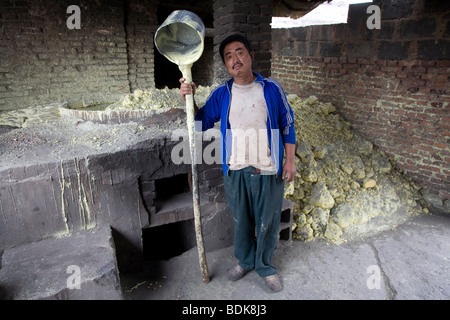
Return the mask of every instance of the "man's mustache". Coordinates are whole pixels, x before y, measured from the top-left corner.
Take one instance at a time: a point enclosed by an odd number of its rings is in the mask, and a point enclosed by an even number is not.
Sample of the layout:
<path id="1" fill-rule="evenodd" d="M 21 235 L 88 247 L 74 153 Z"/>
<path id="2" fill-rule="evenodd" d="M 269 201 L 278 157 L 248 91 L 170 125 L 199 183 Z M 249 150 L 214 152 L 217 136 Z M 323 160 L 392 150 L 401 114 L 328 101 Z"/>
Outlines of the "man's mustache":
<path id="1" fill-rule="evenodd" d="M 237 66 L 239 65 L 242 66 L 242 63 L 238 62 L 237 63 L 233 65 L 232 69 L 233 69 Z"/>

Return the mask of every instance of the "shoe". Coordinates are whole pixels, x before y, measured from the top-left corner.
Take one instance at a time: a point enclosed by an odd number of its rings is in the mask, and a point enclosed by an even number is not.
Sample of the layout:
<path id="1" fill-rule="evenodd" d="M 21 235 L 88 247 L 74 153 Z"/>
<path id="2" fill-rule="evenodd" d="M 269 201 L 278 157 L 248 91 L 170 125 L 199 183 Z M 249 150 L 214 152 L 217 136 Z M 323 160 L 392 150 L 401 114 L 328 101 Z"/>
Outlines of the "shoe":
<path id="1" fill-rule="evenodd" d="M 232 268 L 230 268 L 227 272 L 228 279 L 231 281 L 235 281 L 241 279 L 246 273 L 250 272 L 245 270 L 238 264 Z"/>
<path id="2" fill-rule="evenodd" d="M 273 274 L 275 275 L 272 275 L 265 277 L 264 278 L 266 284 L 272 291 L 277 292 L 281 290 L 282 289 L 282 285 L 279 277 L 277 274 Z"/>

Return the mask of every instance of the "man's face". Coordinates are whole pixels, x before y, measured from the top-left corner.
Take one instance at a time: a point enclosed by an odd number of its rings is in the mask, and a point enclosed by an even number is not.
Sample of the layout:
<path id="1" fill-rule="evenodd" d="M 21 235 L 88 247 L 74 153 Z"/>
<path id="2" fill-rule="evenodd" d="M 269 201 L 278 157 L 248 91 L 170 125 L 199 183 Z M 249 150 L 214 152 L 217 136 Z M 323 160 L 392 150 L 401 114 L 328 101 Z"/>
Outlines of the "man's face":
<path id="1" fill-rule="evenodd" d="M 225 46 L 224 51 L 224 62 L 227 69 L 230 74 L 234 77 L 240 77 L 252 75 L 252 61 L 254 57 L 254 52 L 249 53 L 243 43 L 237 41 L 229 43 Z"/>

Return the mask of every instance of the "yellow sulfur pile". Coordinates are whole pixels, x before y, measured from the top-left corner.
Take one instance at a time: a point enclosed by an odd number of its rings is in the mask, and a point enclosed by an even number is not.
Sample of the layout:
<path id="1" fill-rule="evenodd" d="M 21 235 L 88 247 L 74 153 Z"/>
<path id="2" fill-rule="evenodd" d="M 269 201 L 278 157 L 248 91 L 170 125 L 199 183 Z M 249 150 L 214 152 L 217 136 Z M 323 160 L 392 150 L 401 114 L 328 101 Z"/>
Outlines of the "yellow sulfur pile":
<path id="1" fill-rule="evenodd" d="M 371 234 L 394 227 L 408 218 L 423 211 L 419 186 L 396 171 L 391 160 L 353 130 L 350 124 L 341 117 L 331 103 L 322 103 L 314 96 L 302 100 L 295 95 L 287 95 L 294 113 L 296 134 L 296 159 L 297 173 L 294 181 L 285 186 L 285 197 L 294 202 L 294 215 L 293 238 L 308 240 L 318 237 L 324 237 L 334 241 L 340 239 Z"/>
<path id="2" fill-rule="evenodd" d="M 185 103 L 180 97 L 178 88 L 171 89 L 167 88 L 161 89 L 136 90 L 131 94 L 127 95 L 119 101 L 108 106 L 105 110 L 154 110 L 172 108 L 185 108 Z M 199 86 L 196 91 L 195 98 L 198 105 L 203 106 L 210 92 L 212 87 Z"/>
<path id="3" fill-rule="evenodd" d="M 166 88 L 162 89 L 136 90 L 133 93 L 126 96 L 121 100 L 108 106 L 105 110 L 151 110 L 167 108 L 171 108 L 184 105 L 180 97 L 177 89 L 170 89 Z"/>

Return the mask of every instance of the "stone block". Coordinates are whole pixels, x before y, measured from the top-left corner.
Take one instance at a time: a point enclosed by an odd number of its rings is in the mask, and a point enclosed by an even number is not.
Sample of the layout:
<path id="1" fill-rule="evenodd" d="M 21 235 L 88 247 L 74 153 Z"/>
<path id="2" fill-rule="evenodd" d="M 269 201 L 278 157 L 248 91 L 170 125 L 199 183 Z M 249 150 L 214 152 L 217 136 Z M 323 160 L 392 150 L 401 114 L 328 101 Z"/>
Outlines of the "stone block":
<path id="1" fill-rule="evenodd" d="M 390 42 L 382 41 L 379 46 L 378 57 L 379 59 L 398 60 L 403 60 L 408 58 L 408 54 L 409 46 L 410 42 Z"/>
<path id="2" fill-rule="evenodd" d="M 322 42 L 320 46 L 320 52 L 321 56 L 326 57 L 340 57 L 341 55 L 341 44 L 338 43 Z"/>
<path id="3" fill-rule="evenodd" d="M 287 199 L 283 199 L 281 216 L 280 218 L 280 222 L 278 240 L 278 246 L 283 245 L 289 244 L 292 240 L 292 236 L 293 214 L 293 203 Z"/>
<path id="4" fill-rule="evenodd" d="M 349 29 L 353 28 L 357 26 L 360 26 L 360 22 L 364 21 L 364 22 L 368 19 L 367 8 L 368 6 L 372 4 L 368 3 L 361 3 L 359 4 L 353 4 L 349 5 L 348 16 L 348 21 L 347 19 L 348 27 Z"/>
<path id="5" fill-rule="evenodd" d="M 296 27 L 298 28 L 293 28 L 289 29 L 289 38 L 294 39 L 298 41 L 302 41 L 307 40 L 308 30 L 310 28 L 300 27 Z M 285 29 L 280 29 L 283 30 Z M 283 34 L 285 33 L 284 31 Z"/>
<path id="6" fill-rule="evenodd" d="M 105 227 L 77 232 L 68 237 L 51 238 L 19 246 L 5 250 L 1 258 L 0 281 L 0 299 L 17 300 L 115 300 L 122 299 L 122 295 L 116 261 L 115 250 L 110 228 Z"/>
<path id="7" fill-rule="evenodd" d="M 409 17 L 413 13 L 414 7 L 416 0 L 406 0 L 402 1 L 392 0 L 387 0 L 382 2 L 381 9 L 381 16 L 382 20 L 397 19 L 405 18 Z"/>
<path id="8" fill-rule="evenodd" d="M 389 40 L 393 38 L 393 36 L 395 28 L 395 21 L 382 21 L 381 24 L 381 29 L 377 30 L 377 37 L 378 39 L 382 39 Z M 374 31 L 376 30 L 372 30 L 370 31 Z"/>
<path id="9" fill-rule="evenodd" d="M 409 38 L 413 39 L 429 37 L 433 35 L 436 29 L 436 19 L 430 18 L 424 18 L 419 20 L 408 20 L 402 23 L 400 27 L 399 33 L 401 39 Z"/>
<path id="10" fill-rule="evenodd" d="M 448 59 L 450 52 L 450 41 L 446 40 L 425 40 L 423 41 L 418 41 L 418 45 L 417 56 L 418 59 L 431 60 L 441 60 Z"/>

